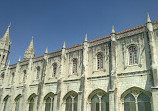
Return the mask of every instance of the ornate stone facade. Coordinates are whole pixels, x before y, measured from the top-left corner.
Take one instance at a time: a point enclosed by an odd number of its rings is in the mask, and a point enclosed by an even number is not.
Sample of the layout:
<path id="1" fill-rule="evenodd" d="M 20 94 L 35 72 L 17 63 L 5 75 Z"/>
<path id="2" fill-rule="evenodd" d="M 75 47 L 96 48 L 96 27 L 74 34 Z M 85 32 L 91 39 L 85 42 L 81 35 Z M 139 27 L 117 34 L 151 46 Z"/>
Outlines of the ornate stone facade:
<path id="1" fill-rule="evenodd" d="M 44 55 L 36 57 L 33 45 L 33 39 L 25 53 L 24 60 L 19 60 L 15 65 L 6 64 L 7 59 L 10 51 L 9 26 L 6 32 L 0 41 L 0 111 L 158 111 L 158 57 L 157 59 L 158 52 L 157 48 L 158 44 L 158 21 L 151 22 L 149 15 L 148 15 L 146 24 L 130 29 L 116 33 L 115 34 L 114 26 L 110 35 L 96 39 L 91 41 L 87 41 L 87 33 L 84 42 L 78 45 L 66 48 L 65 41 L 62 49 L 55 52 L 49 53 L 47 48 Z"/>

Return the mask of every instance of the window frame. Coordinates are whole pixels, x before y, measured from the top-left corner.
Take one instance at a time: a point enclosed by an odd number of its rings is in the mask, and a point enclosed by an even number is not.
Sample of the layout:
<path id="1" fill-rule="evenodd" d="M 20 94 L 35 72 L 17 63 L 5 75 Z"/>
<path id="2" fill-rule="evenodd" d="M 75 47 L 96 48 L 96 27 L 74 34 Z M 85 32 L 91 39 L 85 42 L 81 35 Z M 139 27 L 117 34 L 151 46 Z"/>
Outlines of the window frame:
<path id="1" fill-rule="evenodd" d="M 39 80 L 40 78 L 40 73 L 41 69 L 40 66 L 37 66 L 36 71 L 36 80 Z"/>
<path id="2" fill-rule="evenodd" d="M 46 107 L 47 103 L 47 99 L 50 98 L 51 100 L 50 108 L 52 108 L 48 110 L 50 111 L 54 111 L 54 99 L 55 101 L 54 97 L 54 93 L 50 92 L 44 97 L 44 102 L 45 106 L 44 107 L 44 111 L 47 111 Z"/>
<path id="3" fill-rule="evenodd" d="M 23 81 L 21 82 L 25 83 L 26 81 L 26 77 L 27 71 L 25 70 L 23 70 Z"/>
<path id="4" fill-rule="evenodd" d="M 138 65 L 138 49 L 136 45 L 133 44 L 129 46 L 128 49 L 128 64 L 129 66 Z M 132 49 L 131 50 L 131 48 L 132 48 Z"/>
<path id="5" fill-rule="evenodd" d="M 135 101 L 134 103 L 137 110 L 139 106 L 138 102 L 139 103 L 138 99 L 141 94 L 145 94 L 146 96 L 147 97 L 151 100 L 147 102 L 151 104 L 147 104 L 150 105 L 151 109 L 148 111 L 152 111 L 152 106 L 151 108 L 152 104 L 152 96 L 151 92 L 146 91 L 143 89 L 136 87 L 132 87 L 126 90 L 126 91 L 121 94 L 122 109 L 122 111 L 125 111 L 125 97 L 129 94 L 130 94 L 134 97 Z M 129 108 L 130 110 L 130 107 Z"/>
<path id="6" fill-rule="evenodd" d="M 97 62 L 96 60 L 97 64 L 97 70 L 103 70 L 104 68 L 104 56 L 102 52 L 98 52 L 96 58 Z"/>
<path id="7" fill-rule="evenodd" d="M 57 63 L 56 62 L 52 64 L 53 72 L 52 73 L 52 77 L 56 77 L 57 71 Z"/>
<path id="8" fill-rule="evenodd" d="M 78 59 L 77 58 L 73 58 L 72 63 L 72 74 L 77 74 L 78 66 Z"/>

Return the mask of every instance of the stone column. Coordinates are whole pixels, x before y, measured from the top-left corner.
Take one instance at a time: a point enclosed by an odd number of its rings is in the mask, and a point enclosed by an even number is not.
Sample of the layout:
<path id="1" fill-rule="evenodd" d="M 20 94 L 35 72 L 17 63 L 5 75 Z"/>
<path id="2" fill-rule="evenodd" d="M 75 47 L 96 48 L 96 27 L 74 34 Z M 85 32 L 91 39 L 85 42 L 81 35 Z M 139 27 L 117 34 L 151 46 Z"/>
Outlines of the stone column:
<path id="1" fill-rule="evenodd" d="M 116 103 L 118 102 L 114 101 L 118 99 L 114 99 L 118 97 L 117 96 L 115 93 L 116 89 L 116 80 L 117 76 L 116 71 L 116 44 L 117 44 L 115 31 L 114 29 L 114 25 L 112 28 L 111 39 L 111 41 L 109 45 L 109 55 L 110 53 L 109 62 L 109 74 L 110 74 L 109 78 L 110 76 L 109 80 L 110 84 L 109 95 L 109 107 L 110 111 L 114 111 L 118 110 L 114 107 L 116 107 Z"/>
<path id="2" fill-rule="evenodd" d="M 78 95 L 78 100 L 77 111 L 81 111 L 81 104 L 82 100 L 81 102 L 82 98 L 82 92 L 79 92 Z"/>
<path id="3" fill-rule="evenodd" d="M 154 32 L 153 26 L 149 16 L 149 13 L 147 16 L 147 22 L 146 24 L 147 32 L 149 40 L 150 51 L 151 55 L 150 53 L 151 59 L 151 67 L 152 71 L 153 79 L 154 84 L 152 88 L 151 86 L 152 90 L 152 107 L 153 111 L 158 111 L 158 63 L 157 59 L 158 61 L 157 53 L 157 49 L 156 42 L 155 40 L 156 36 Z"/>
<path id="4" fill-rule="evenodd" d="M 56 92 L 57 96 L 57 111 L 65 111 L 64 104 L 63 104 L 64 90 L 65 87 L 63 85 L 63 78 L 65 74 L 65 69 L 66 55 L 66 49 L 65 40 L 64 42 L 62 50 L 61 61 L 61 66 L 60 75 L 58 79 L 57 86 L 57 94 Z"/>
<path id="5" fill-rule="evenodd" d="M 150 53 L 151 57 L 151 66 L 154 82 L 154 87 L 158 87 L 158 63 L 157 59 L 158 61 L 157 56 L 157 50 L 155 38 L 156 38 L 153 30 L 153 26 L 149 16 L 149 13 L 147 16 L 147 23 L 146 24 L 149 41 L 150 51 L 151 55 Z"/>
<path id="6" fill-rule="evenodd" d="M 53 105 L 53 111 L 56 111 L 57 109 L 57 95 L 55 93 L 54 98 L 54 105 L 53 103 L 54 107 Z"/>
<path id="7" fill-rule="evenodd" d="M 87 91 L 88 91 L 87 81 L 88 71 L 88 45 L 87 38 L 87 34 L 86 34 L 84 43 L 83 54 L 83 72 L 81 80 L 82 78 L 81 82 L 82 81 L 81 83 L 82 87 L 82 102 L 81 111 L 87 111 L 87 106 L 88 100 L 87 102 L 88 95 Z"/>
<path id="8" fill-rule="evenodd" d="M 114 90 L 110 90 L 112 91 L 109 91 L 109 111 L 115 111 L 115 98 L 114 100 L 115 97 Z"/>

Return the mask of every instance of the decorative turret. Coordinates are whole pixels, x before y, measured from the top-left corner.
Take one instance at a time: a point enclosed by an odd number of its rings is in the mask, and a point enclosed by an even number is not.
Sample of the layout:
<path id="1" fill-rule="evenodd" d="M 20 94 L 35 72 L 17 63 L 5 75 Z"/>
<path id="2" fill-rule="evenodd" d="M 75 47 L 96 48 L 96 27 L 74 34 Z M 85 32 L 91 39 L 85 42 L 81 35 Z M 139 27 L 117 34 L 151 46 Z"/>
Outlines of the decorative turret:
<path id="1" fill-rule="evenodd" d="M 21 55 L 18 60 L 19 63 L 21 60 Z"/>
<path id="2" fill-rule="evenodd" d="M 32 36 L 32 39 L 28 48 L 25 52 L 24 59 L 24 60 L 32 58 L 35 56 L 35 52 L 34 48 L 33 41 L 34 38 Z"/>
<path id="3" fill-rule="evenodd" d="M 63 49 L 67 48 L 66 47 L 65 40 L 63 44 Z"/>
<path id="4" fill-rule="evenodd" d="M 86 33 L 84 42 L 87 42 L 88 41 L 87 37 L 87 33 Z"/>
<path id="5" fill-rule="evenodd" d="M 45 53 L 46 54 L 48 54 L 48 48 L 46 48 Z"/>
<path id="6" fill-rule="evenodd" d="M 158 61 L 157 56 L 157 47 L 155 43 L 156 43 L 155 39 L 156 37 L 153 30 L 153 26 L 149 16 L 149 14 L 147 14 L 147 21 L 146 26 L 148 30 L 147 29 L 148 33 L 147 32 L 148 36 L 150 48 L 151 58 L 151 67 L 153 75 L 154 83 L 154 87 L 158 87 L 158 63 L 157 59 Z"/>
<path id="7" fill-rule="evenodd" d="M 151 20 L 149 16 L 149 12 L 147 15 L 147 28 L 149 31 L 153 31 L 153 26 Z"/>
<path id="8" fill-rule="evenodd" d="M 116 41 L 115 33 L 114 26 L 114 24 L 112 27 L 111 38 L 112 41 Z"/>
<path id="9" fill-rule="evenodd" d="M 0 67 L 4 67 L 6 65 L 8 57 L 10 50 L 10 45 L 11 45 L 9 33 L 10 27 L 10 25 L 9 25 L 4 35 L 0 40 Z"/>

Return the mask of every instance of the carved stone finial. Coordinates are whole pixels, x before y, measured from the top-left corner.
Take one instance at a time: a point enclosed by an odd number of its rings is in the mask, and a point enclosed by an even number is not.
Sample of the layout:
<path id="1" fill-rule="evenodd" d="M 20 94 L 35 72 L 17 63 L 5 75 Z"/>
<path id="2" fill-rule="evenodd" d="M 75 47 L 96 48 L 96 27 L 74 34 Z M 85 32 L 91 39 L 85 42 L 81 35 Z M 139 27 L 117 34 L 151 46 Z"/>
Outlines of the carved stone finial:
<path id="1" fill-rule="evenodd" d="M 64 40 L 63 47 L 64 50 L 66 48 L 66 44 Z"/>

